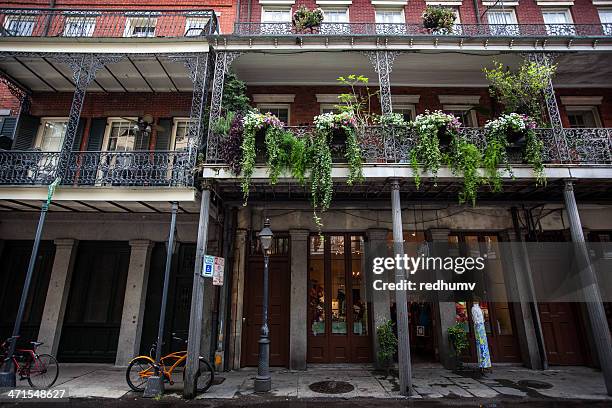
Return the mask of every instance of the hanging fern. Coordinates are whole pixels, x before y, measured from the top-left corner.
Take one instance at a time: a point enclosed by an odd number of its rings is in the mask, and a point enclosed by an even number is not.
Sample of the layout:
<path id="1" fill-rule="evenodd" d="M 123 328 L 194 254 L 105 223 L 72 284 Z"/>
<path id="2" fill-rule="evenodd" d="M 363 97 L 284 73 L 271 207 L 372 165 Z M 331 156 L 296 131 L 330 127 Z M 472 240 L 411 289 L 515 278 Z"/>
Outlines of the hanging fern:
<path id="1" fill-rule="evenodd" d="M 311 158 L 311 175 L 310 179 L 311 189 L 311 200 L 314 212 L 313 217 L 315 223 L 320 230 L 322 226 L 321 220 L 316 211 L 324 212 L 330 207 L 333 193 L 333 185 L 331 173 L 332 171 L 332 159 L 331 150 L 329 144 L 331 134 L 328 130 L 318 129 L 312 137 Z"/>
<path id="2" fill-rule="evenodd" d="M 343 127 L 347 136 L 346 139 L 346 150 L 345 157 L 347 158 L 349 166 L 349 175 L 346 183 L 350 186 L 356 182 L 360 182 L 364 180 L 362 167 L 363 163 L 361 148 L 357 140 L 355 128 L 346 126 Z"/>
<path id="3" fill-rule="evenodd" d="M 250 190 L 250 182 L 254 170 L 256 158 L 255 143 L 255 138 L 258 128 L 248 127 L 245 122 L 242 145 L 241 144 L 242 155 L 242 160 L 240 166 L 242 170 L 241 187 L 243 193 L 244 205 L 247 203 Z"/>
<path id="4" fill-rule="evenodd" d="M 526 137 L 526 142 L 523 153 L 523 159 L 532 166 L 536 179 L 536 186 L 545 186 L 547 182 L 544 170 L 543 159 L 544 142 L 539 138 L 533 130 L 528 130 Z"/>
<path id="5" fill-rule="evenodd" d="M 475 206 L 478 188 L 482 183 L 482 179 L 478 172 L 482 164 L 482 155 L 478 147 L 466 140 L 465 137 L 458 136 L 453 138 L 450 148 L 450 152 L 447 157 L 448 163 L 454 175 L 462 175 L 464 182 L 463 187 L 458 196 L 459 202 L 461 204 L 468 202 Z"/>

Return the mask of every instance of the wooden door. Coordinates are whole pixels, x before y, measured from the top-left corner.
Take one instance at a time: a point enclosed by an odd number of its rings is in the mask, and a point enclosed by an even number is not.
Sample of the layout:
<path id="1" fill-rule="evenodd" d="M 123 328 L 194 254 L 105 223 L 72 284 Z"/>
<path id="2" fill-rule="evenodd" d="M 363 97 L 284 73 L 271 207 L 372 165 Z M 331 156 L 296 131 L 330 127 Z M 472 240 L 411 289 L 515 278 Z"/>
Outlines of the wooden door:
<path id="1" fill-rule="evenodd" d="M 342 234 L 330 234 L 321 239 L 320 235 L 310 236 L 309 247 L 308 306 L 308 344 L 307 361 L 313 363 L 365 363 L 371 361 L 371 326 L 368 311 L 370 307 L 366 299 L 363 247 L 363 239 L 360 235 Z"/>
<path id="2" fill-rule="evenodd" d="M 268 320 L 270 344 L 270 366 L 288 366 L 289 342 L 289 319 L 291 311 L 290 300 L 290 273 L 288 237 L 275 237 L 274 242 L 274 248 L 270 257 L 269 266 L 269 305 Z M 263 303 L 263 276 L 264 262 L 263 257 L 256 247 L 254 253 L 247 258 L 245 284 L 244 288 L 242 352 L 241 366 L 257 366 L 259 355 L 259 346 L 258 342 L 261 334 Z"/>
<path id="3" fill-rule="evenodd" d="M 79 243 L 59 348 L 58 358 L 60 362 L 88 362 L 111 363 L 115 361 L 122 313 L 130 254 L 130 248 L 128 242 L 85 241 Z"/>
<path id="4" fill-rule="evenodd" d="M 0 341 L 3 341 L 12 334 L 33 245 L 33 241 L 5 241 L 0 266 L 0 326 Z M 45 303 L 53 262 L 55 249 L 52 241 L 41 241 L 28 296 L 20 333 L 21 337 L 19 343 L 29 345 L 28 341 L 35 341 L 37 337 Z"/>
<path id="5" fill-rule="evenodd" d="M 570 303 L 559 303 L 540 303 L 538 304 L 542 329 L 544 337 L 546 350 L 549 364 L 554 365 L 580 365 L 585 364 L 585 358 L 583 349 L 581 346 L 576 315 L 575 305 Z"/>

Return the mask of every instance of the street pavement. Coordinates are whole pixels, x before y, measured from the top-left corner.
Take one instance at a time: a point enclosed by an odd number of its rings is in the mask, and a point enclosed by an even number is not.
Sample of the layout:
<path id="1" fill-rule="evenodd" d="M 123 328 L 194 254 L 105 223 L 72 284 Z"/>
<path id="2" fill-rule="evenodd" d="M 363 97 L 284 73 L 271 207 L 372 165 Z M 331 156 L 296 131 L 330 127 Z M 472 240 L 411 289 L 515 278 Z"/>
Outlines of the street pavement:
<path id="1" fill-rule="evenodd" d="M 309 365 L 308 371 L 293 371 L 277 368 L 272 368 L 272 391 L 263 395 L 254 393 L 253 384 L 257 369 L 251 368 L 217 374 L 217 380 L 207 393 L 200 395 L 193 401 L 181 400 L 182 382 L 166 387 L 166 394 L 159 400 L 144 400 L 139 394 L 130 392 L 125 380 L 125 368 L 96 364 L 62 364 L 55 388 L 67 389 L 71 399 L 62 401 L 63 405 L 92 407 L 153 406 L 177 406 L 185 404 L 210 407 L 225 406 L 308 407 L 322 404 L 341 407 L 354 406 L 478 406 L 489 407 L 510 406 L 543 407 L 569 406 L 612 407 L 612 397 L 607 397 L 601 372 L 587 367 L 559 367 L 544 371 L 531 370 L 517 366 L 496 366 L 492 373 L 480 377 L 473 369 L 458 373 L 447 370 L 436 364 L 416 364 L 413 368 L 413 381 L 414 395 L 408 399 L 400 397 L 397 378 L 374 370 L 369 365 Z M 2 398 L 0 404 L 14 404 L 10 399 Z M 28 402 L 28 407 L 33 407 L 36 402 Z"/>

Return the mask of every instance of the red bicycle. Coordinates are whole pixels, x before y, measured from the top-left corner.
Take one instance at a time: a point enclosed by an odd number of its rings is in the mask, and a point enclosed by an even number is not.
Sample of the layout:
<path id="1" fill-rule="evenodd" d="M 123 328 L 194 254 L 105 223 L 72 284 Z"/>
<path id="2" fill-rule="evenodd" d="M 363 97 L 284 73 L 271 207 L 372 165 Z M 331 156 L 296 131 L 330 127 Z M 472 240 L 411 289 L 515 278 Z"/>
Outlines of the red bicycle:
<path id="1" fill-rule="evenodd" d="M 34 388 L 46 389 L 51 387 L 57 380 L 59 373 L 59 366 L 57 360 L 52 355 L 46 354 L 39 354 L 35 351 L 44 342 L 31 341 L 32 349 L 16 349 L 12 359 L 15 366 L 16 373 L 20 375 L 20 381 L 27 379 L 29 384 Z M 2 361 L 6 361 L 11 341 L 17 341 L 16 337 L 8 339 L 0 345 L 0 356 L 2 356 Z"/>

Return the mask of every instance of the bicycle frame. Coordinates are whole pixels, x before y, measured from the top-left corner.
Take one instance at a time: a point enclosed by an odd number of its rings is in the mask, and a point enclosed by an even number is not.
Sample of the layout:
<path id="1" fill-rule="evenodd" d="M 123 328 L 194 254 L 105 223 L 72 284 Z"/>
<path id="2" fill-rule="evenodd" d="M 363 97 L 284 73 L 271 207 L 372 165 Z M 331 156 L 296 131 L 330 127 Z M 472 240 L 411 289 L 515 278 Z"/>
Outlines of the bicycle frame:
<path id="1" fill-rule="evenodd" d="M 164 377 L 166 377 L 171 384 L 173 384 L 172 378 L 172 374 L 179 365 L 186 360 L 187 355 L 187 351 L 177 351 L 179 352 L 174 352 L 162 357 L 160 363 L 160 368 L 163 373 Z M 142 378 L 147 378 L 154 374 L 150 368 L 148 368 L 139 372 L 139 376 Z M 154 364 L 155 364 L 154 360 L 148 356 L 140 356 L 136 358 L 146 358 L 150 360 Z M 166 362 L 171 363 L 169 362 L 175 361 L 171 364 L 166 364 Z M 169 365 L 168 369 L 165 368 Z"/>

